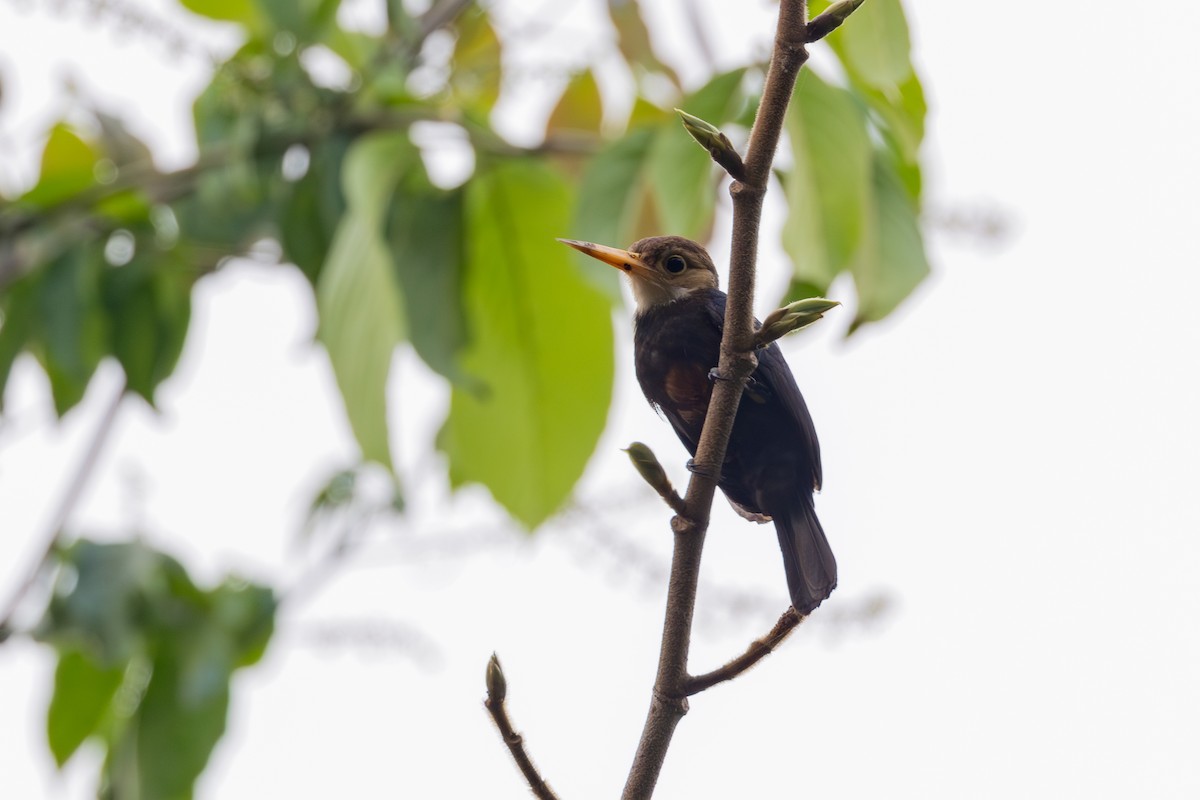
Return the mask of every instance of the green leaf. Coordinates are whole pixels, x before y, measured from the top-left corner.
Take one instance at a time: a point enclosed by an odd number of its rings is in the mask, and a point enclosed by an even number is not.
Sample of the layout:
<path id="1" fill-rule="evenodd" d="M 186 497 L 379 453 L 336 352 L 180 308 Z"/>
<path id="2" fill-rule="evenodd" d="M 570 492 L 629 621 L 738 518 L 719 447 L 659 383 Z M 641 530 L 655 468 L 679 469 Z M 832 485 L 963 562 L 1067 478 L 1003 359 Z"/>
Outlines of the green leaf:
<path id="1" fill-rule="evenodd" d="M 911 198 L 919 202 L 922 184 L 919 150 L 924 138 L 927 109 L 922 84 L 914 71 L 908 79 L 889 94 L 865 86 L 852 77 L 852 84 L 857 92 L 864 98 L 875 115 L 875 120 L 884 140 L 897 156 L 896 168 Z"/>
<path id="2" fill-rule="evenodd" d="M 58 123 L 51 130 L 43 151 L 38 183 L 28 192 L 19 199 L 19 203 L 43 208 L 55 205 L 95 185 L 95 166 L 100 153 L 64 123 Z"/>
<path id="3" fill-rule="evenodd" d="M 38 325 L 43 345 L 43 364 L 50 382 L 57 414 L 61 417 L 81 400 L 91 377 L 105 352 L 104 344 L 108 337 L 107 326 L 99 300 L 98 282 L 103 265 L 97 263 L 100 255 L 89 248 L 77 248 L 69 251 L 45 266 L 38 294 Z"/>
<path id="4" fill-rule="evenodd" d="M 386 385 L 394 349 L 404 336 L 405 324 L 399 288 L 394 277 L 391 256 L 383 237 L 385 217 L 392 196 L 402 175 L 420 156 L 403 134 L 389 132 L 366 135 L 349 148 L 343 168 L 343 190 L 348 203 L 317 285 L 317 303 L 320 320 L 318 336 L 327 349 L 353 432 L 366 459 L 375 461 L 391 469 L 387 415 Z"/>
<path id="5" fill-rule="evenodd" d="M 863 247 L 851 267 L 859 299 L 858 308 L 850 333 L 865 323 L 882 319 L 892 312 L 925 278 L 930 271 L 917 216 L 917 210 L 893 164 L 883 157 L 876 157 L 873 167 L 873 201 L 870 218 L 870 228 Z"/>
<path id="6" fill-rule="evenodd" d="M 49 746 L 57 766 L 62 767 L 84 741 L 95 733 L 108 712 L 112 699 L 123 679 L 125 665 L 101 666 L 79 650 L 68 650 L 60 655 L 55 673 L 54 688 L 47 714 L 47 730 Z"/>
<path id="7" fill-rule="evenodd" d="M 593 72 L 589 69 L 574 75 L 569 81 L 547 121 L 545 133 L 547 137 L 558 132 L 567 131 L 596 133 L 600 130 L 603 118 L 603 111 L 601 95 Z"/>
<path id="8" fill-rule="evenodd" d="M 837 274 L 847 267 L 862 242 L 864 219 L 868 213 L 871 184 L 871 147 L 864 114 L 849 91 L 829 85 L 810 69 L 802 71 L 784 122 L 792 147 L 794 166 L 783 182 L 789 209 L 782 235 L 783 245 L 793 262 L 795 286 L 789 297 L 823 295 Z"/>
<path id="9" fill-rule="evenodd" d="M 913 71 L 910 59 L 910 40 L 908 26 L 900 0 L 869 0 L 853 14 L 850 19 L 828 38 L 849 71 L 862 79 L 867 85 L 890 94 L 894 89 L 907 80 Z"/>
<path id="10" fill-rule="evenodd" d="M 439 438 L 440 447 L 449 455 L 452 485 L 481 482 L 516 519 L 533 529 L 560 506 L 578 480 L 604 426 L 611 394 L 613 350 L 609 300 L 582 280 L 555 236 L 565 230 L 571 198 L 568 186 L 557 173 L 536 161 L 510 161 L 477 175 L 467 189 L 468 261 L 464 294 L 473 339 L 463 358 L 463 369 L 483 382 L 482 392 L 453 389 L 449 416 Z"/>
<path id="11" fill-rule="evenodd" d="M 261 659 L 274 629 L 274 617 L 278 604 L 274 594 L 269 588 L 252 584 L 236 578 L 230 578 L 208 593 L 208 614 L 211 626 L 228 645 L 231 656 L 229 663 L 235 668 L 253 665 Z"/>
<path id="12" fill-rule="evenodd" d="M 346 205 L 340 178 L 348 141 L 343 137 L 335 137 L 316 145 L 310 149 L 308 171 L 293 186 L 289 195 L 280 208 L 278 221 L 283 257 L 297 266 L 313 284 L 317 284 L 321 268 L 324 264 Z"/>
<path id="13" fill-rule="evenodd" d="M 680 235 L 703 241 L 711 224 L 715 202 L 715 168 L 708 153 L 689 136 L 676 118 L 662 128 L 652 148 L 648 165 L 648 176 L 665 230 L 658 233 Z M 717 76 L 680 104 L 683 110 L 719 126 L 735 117 L 744 101 L 744 95 L 740 88 L 745 69 L 737 69 Z"/>
<path id="14" fill-rule="evenodd" d="M 105 270 L 103 292 L 111 327 L 112 351 L 124 370 L 129 390 L 139 395 L 153 406 L 155 388 L 172 373 L 182 352 L 190 320 L 192 273 L 177 253 L 154 252 L 149 241 L 139 241 L 139 250 L 132 261 L 124 266 Z"/>
<path id="15" fill-rule="evenodd" d="M 191 798 L 193 785 L 206 765 L 213 748 L 224 732 L 228 707 L 231 670 L 220 652 L 199 653 L 176 640 L 164 648 L 153 661 L 152 675 L 138 709 L 136 732 L 137 773 L 140 796 L 160 798 Z M 199 676 L 208 684 L 197 692 L 197 662 L 191 659 L 207 660 L 216 671 Z M 210 647 L 220 642 L 206 641 Z"/>
<path id="16" fill-rule="evenodd" d="M 463 231 L 464 198 L 462 189 L 445 191 L 432 186 L 418 163 L 391 204 L 387 232 L 392 265 L 403 292 L 405 310 L 412 344 L 426 364 L 443 376 L 455 382 L 467 380 L 457 359 L 467 342 L 468 321 L 464 313 L 462 279 L 465 259 Z"/>
<path id="17" fill-rule="evenodd" d="M 636 237 L 637 226 L 644 216 L 645 184 L 644 169 L 657 130 L 641 126 L 633 130 L 597 154 L 586 166 L 578 194 L 572 226 L 567 233 L 570 237 L 622 247 L 631 243 Z M 588 282 L 615 301 L 620 300 L 619 273 L 609 268 L 598 266 L 594 260 L 581 255 L 573 259 Z"/>
<path id="18" fill-rule="evenodd" d="M 103 543 L 80 540 L 59 553 L 61 568 L 49 609 L 34 634 L 60 650 L 55 690 L 47 716 L 51 749 L 60 765 L 92 734 L 108 749 L 101 783 L 103 796 L 172 798 L 191 797 L 194 784 L 225 728 L 231 678 L 236 669 L 256 662 L 262 655 L 273 630 L 277 602 L 271 590 L 230 577 L 212 591 L 198 587 L 177 560 L 139 542 Z"/>
<path id="19" fill-rule="evenodd" d="M 638 67 L 645 71 L 664 74 L 677 88 L 682 86 L 679 76 L 671 67 L 660 60 L 654 52 L 649 31 L 642 18 L 638 0 L 610 0 L 606 4 L 611 20 L 618 33 L 618 46 L 625 59 L 631 66 Z"/>
<path id="20" fill-rule="evenodd" d="M 102 667 L 125 665 L 143 646 L 143 632 L 138 621 L 142 599 L 161 567 L 160 556 L 141 543 L 104 544 L 81 540 L 71 545 L 61 556 L 63 567 L 56 582 L 55 593 L 42 620 L 34 631 L 36 637 L 61 649 L 82 649 Z"/>
<path id="21" fill-rule="evenodd" d="M 12 366 L 17 356 L 27 347 L 34 330 L 36 299 L 40 275 L 35 273 L 24 277 L 4 289 L 0 294 L 0 412 L 3 411 L 4 392 Z"/>
<path id="22" fill-rule="evenodd" d="M 475 5 L 460 15 L 455 24 L 457 39 L 452 59 L 450 79 L 457 100 L 467 111 L 484 114 L 491 110 L 499 96 L 502 83 L 501 44 L 486 12 Z"/>
<path id="23" fill-rule="evenodd" d="M 262 31 L 265 27 L 265 20 L 258 4 L 255 0 L 179 0 L 182 6 L 196 14 L 215 20 L 238 23 L 251 32 Z"/>
<path id="24" fill-rule="evenodd" d="M 861 84 L 852 76 L 852 85 L 866 98 L 871 109 L 877 114 L 884 133 L 894 141 L 897 151 L 907 163 L 917 164 L 919 148 L 923 141 L 925 132 L 925 121 L 928 109 L 922 85 L 916 73 L 912 72 L 907 79 L 886 93 Z"/>

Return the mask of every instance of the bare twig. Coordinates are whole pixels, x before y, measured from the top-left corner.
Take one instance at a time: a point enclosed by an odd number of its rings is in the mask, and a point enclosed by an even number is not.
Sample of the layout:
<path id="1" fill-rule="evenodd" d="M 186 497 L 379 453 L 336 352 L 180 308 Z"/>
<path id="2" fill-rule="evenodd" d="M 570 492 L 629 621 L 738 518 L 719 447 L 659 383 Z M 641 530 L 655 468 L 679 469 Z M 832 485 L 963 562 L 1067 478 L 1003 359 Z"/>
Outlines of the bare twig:
<path id="1" fill-rule="evenodd" d="M 717 483 L 742 391 L 757 363 L 754 353 L 753 301 L 757 243 L 763 199 L 788 104 L 800 68 L 806 62 L 807 12 L 805 0 L 781 0 L 774 48 L 760 104 L 748 144 L 744 177 L 731 185 L 734 213 L 728 298 L 718 370 L 723 378 L 714 388 L 695 458 L 696 467 L 685 500 L 687 513 L 673 518 L 674 550 L 658 670 L 648 716 L 622 797 L 626 800 L 644 800 L 652 795 L 676 725 L 687 711 L 686 693 L 688 652 L 703 545 Z"/>
<path id="2" fill-rule="evenodd" d="M 775 650 L 805 618 L 793 609 L 789 608 L 766 635 L 753 641 L 744 653 L 716 670 L 696 676 L 689 677 L 684 686 L 685 693 L 690 697 L 719 683 L 732 680 L 752 667 Z"/>
<path id="3" fill-rule="evenodd" d="M 45 544 L 36 562 L 12 596 L 0 621 L 0 643 L 11 633 L 11 625 L 23 599 L 35 584 L 42 571 L 62 542 L 64 528 L 83 494 L 112 428 L 126 388 L 126 383 L 123 376 L 108 402 L 84 453 L 66 488 L 53 518 L 44 535 Z"/>
<path id="4" fill-rule="evenodd" d="M 525 749 L 523 737 L 514 730 L 505 707 L 507 684 L 497 656 L 494 652 L 488 663 L 486 674 L 486 683 L 488 696 L 484 704 L 498 729 L 514 760 L 529 784 L 534 796 L 542 800 L 557 800 L 557 796 L 553 792 L 533 764 Z"/>

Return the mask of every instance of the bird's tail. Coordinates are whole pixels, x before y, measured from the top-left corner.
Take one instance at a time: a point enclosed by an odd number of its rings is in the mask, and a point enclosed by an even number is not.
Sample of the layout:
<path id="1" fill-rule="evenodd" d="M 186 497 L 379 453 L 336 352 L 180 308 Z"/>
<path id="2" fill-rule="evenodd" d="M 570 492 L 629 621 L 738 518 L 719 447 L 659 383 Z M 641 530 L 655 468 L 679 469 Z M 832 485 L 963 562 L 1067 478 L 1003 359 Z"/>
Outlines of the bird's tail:
<path id="1" fill-rule="evenodd" d="M 789 513 L 773 516 L 782 553 L 788 586 L 793 606 L 800 614 L 807 615 L 832 593 L 837 584 L 837 568 L 834 556 L 812 505 L 803 501 L 796 503 Z"/>

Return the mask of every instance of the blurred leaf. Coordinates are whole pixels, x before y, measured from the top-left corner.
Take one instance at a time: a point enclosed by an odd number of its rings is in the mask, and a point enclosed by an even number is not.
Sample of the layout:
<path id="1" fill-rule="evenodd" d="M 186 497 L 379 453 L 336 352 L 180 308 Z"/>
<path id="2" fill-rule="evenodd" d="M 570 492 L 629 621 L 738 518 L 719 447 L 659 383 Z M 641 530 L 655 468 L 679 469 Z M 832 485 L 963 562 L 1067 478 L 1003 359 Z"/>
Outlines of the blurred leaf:
<path id="1" fill-rule="evenodd" d="M 667 123 L 675 118 L 674 112 L 660 107 L 640 96 L 634 99 L 634 104 L 627 122 L 626 129 L 631 132 L 635 129 L 644 126 L 652 126 Z"/>
<path id="2" fill-rule="evenodd" d="M 47 714 L 47 730 L 49 746 L 57 766 L 62 767 L 84 741 L 95 733 L 108 711 L 114 695 L 122 682 L 125 668 L 123 664 L 112 666 L 99 665 L 81 651 L 71 649 L 61 654 L 55 671 L 54 688 Z"/>
<path id="3" fill-rule="evenodd" d="M 651 128 L 641 127 L 633 130 L 601 151 L 587 165 L 578 194 L 572 226 L 567 233 L 570 237 L 622 247 L 631 243 L 636 236 L 637 224 L 643 217 L 646 196 L 644 190 L 644 168 L 657 131 Z M 587 281 L 615 301 L 620 299 L 619 272 L 595 264 L 595 260 L 581 256 L 573 258 Z"/>
<path id="4" fill-rule="evenodd" d="M 61 766 L 89 735 L 98 735 L 108 752 L 102 782 L 109 797 L 191 797 L 194 783 L 223 732 L 233 671 L 260 659 L 273 630 L 276 601 L 271 590 L 231 578 L 209 591 L 196 586 L 178 561 L 139 542 L 103 543 L 79 540 L 60 553 L 60 573 L 50 606 L 35 635 L 57 647 L 60 657 L 53 696 L 47 716 L 52 751 Z"/>
<path id="5" fill-rule="evenodd" d="M 449 416 L 438 441 L 449 458 L 452 485 L 482 482 L 508 511 L 528 528 L 535 528 L 560 506 L 578 480 L 604 426 L 611 394 L 613 350 L 609 300 L 579 278 L 568 257 L 568 250 L 553 239 L 566 229 L 571 198 L 568 187 L 558 174 L 538 162 L 517 159 L 479 173 L 467 187 L 468 266 L 463 290 L 473 338 L 463 358 L 463 368 L 485 384 L 481 392 L 453 389 Z"/>
<path id="6" fill-rule="evenodd" d="M 852 84 L 865 99 L 876 117 L 882 136 L 898 157 L 897 170 L 911 198 L 915 201 L 919 201 L 922 185 L 919 149 L 924 138 L 927 109 L 922 84 L 914 71 L 908 79 L 889 95 L 862 85 L 852 78 Z"/>
<path id="7" fill-rule="evenodd" d="M 124 266 L 106 269 L 103 287 L 103 298 L 111 328 L 112 352 L 123 368 L 129 390 L 139 395 L 153 406 L 156 387 L 172 373 L 182 352 L 190 320 L 192 276 L 186 265 L 179 260 L 178 254 L 149 252 L 139 249 L 133 260 Z M 139 242 L 139 248 L 150 248 L 149 242 Z"/>
<path id="8" fill-rule="evenodd" d="M 95 165 L 100 156 L 94 148 L 64 123 L 58 123 L 51 130 L 43 150 L 38 183 L 17 201 L 23 204 L 43 208 L 57 204 L 95 185 Z"/>
<path id="9" fill-rule="evenodd" d="M 851 81 L 867 100 L 872 110 L 878 114 L 884 130 L 895 141 L 898 153 L 909 163 L 916 163 L 919 149 L 924 137 L 927 106 L 922 85 L 916 73 L 912 72 L 906 80 L 887 93 Z"/>
<path id="10" fill-rule="evenodd" d="M 154 660 L 152 676 L 140 704 L 136 732 L 138 796 L 153 798 L 191 798 L 193 785 L 205 766 L 214 746 L 224 732 L 228 701 L 229 673 L 212 675 L 213 687 L 200 701 L 188 699 L 189 686 L 183 674 L 191 665 L 177 645 L 164 648 Z"/>
<path id="11" fill-rule="evenodd" d="M 147 145 L 130 131 L 122 119 L 100 111 L 95 111 L 94 115 L 100 126 L 102 144 L 104 153 L 119 167 L 134 164 L 153 167 L 152 153 Z"/>
<path id="12" fill-rule="evenodd" d="M 208 594 L 210 605 L 209 622 L 229 644 L 232 652 L 231 664 L 235 668 L 250 666 L 262 659 L 274 629 L 274 616 L 277 606 L 277 600 L 272 590 L 237 578 L 228 578 Z"/>
<path id="13" fill-rule="evenodd" d="M 373 460 L 391 469 L 387 415 L 386 385 L 395 346 L 403 339 L 405 327 L 401 297 L 393 271 L 391 255 L 383 238 L 385 217 L 392 196 L 404 172 L 419 160 L 419 153 L 403 134 L 386 132 L 365 135 L 354 143 L 346 154 L 343 170 L 343 189 L 347 204 L 317 286 L 317 302 L 320 321 L 318 336 L 328 351 L 351 427 L 366 460 Z"/>
<path id="14" fill-rule="evenodd" d="M 467 342 L 468 322 L 464 312 L 462 277 L 465 259 L 463 232 L 463 191 L 458 189 L 447 191 L 436 188 L 428 180 L 420 164 L 416 162 L 401 190 L 391 202 L 387 232 L 392 265 L 403 295 L 409 335 L 414 347 L 426 364 L 443 376 L 455 382 L 467 380 L 457 359 Z"/>
<path id="15" fill-rule="evenodd" d="M 325 33 L 324 44 L 356 71 L 363 73 L 381 51 L 383 45 L 378 37 L 357 31 L 348 31 L 336 25 Z M 379 70 L 362 76 L 370 81 L 373 88 L 381 79 L 385 75 L 384 80 L 391 80 L 396 76 L 388 71 L 399 67 L 399 63 L 389 63 L 375 69 Z"/>
<path id="16" fill-rule="evenodd" d="M 3 412 L 4 391 L 15 359 L 28 345 L 30 338 L 33 334 L 36 308 L 36 290 L 41 275 L 35 274 L 26 276 L 0 291 L 0 412 Z"/>
<path id="17" fill-rule="evenodd" d="M 547 121 L 545 136 L 564 131 L 596 133 L 600 130 L 603 117 L 602 99 L 593 72 L 589 69 L 574 75 L 569 81 Z"/>
<path id="18" fill-rule="evenodd" d="M 828 37 L 850 71 L 861 77 L 867 85 L 888 93 L 906 81 L 912 73 L 909 32 L 903 9 L 899 0 L 871 0 L 857 10 L 848 22 Z"/>
<path id="19" fill-rule="evenodd" d="M 871 187 L 871 147 L 864 114 L 849 91 L 829 85 L 810 69 L 800 74 L 785 121 L 795 164 L 783 183 L 789 208 L 782 234 L 783 246 L 793 261 L 795 283 L 788 297 L 823 295 L 837 274 L 848 267 L 863 238 L 864 219 L 868 212 Z"/>
<path id="20" fill-rule="evenodd" d="M 679 89 L 682 85 L 677 73 L 655 55 L 650 34 L 642 18 L 639 3 L 635 0 L 608 0 L 607 6 L 612 22 L 618 33 L 618 45 L 626 61 L 632 66 L 640 67 L 645 70 L 663 74 Z"/>
<path id="21" fill-rule="evenodd" d="M 481 8 L 476 5 L 458 16 L 455 24 L 457 39 L 452 59 L 450 81 L 457 99 L 467 111 L 484 114 L 491 110 L 499 96 L 502 82 L 501 44 L 486 12 Z"/>
<path id="22" fill-rule="evenodd" d="M 873 201 L 869 230 L 863 247 L 851 267 L 859 299 L 858 308 L 850 332 L 867 322 L 880 320 L 889 314 L 923 281 L 930 271 L 917 216 L 917 210 L 894 167 L 886 158 L 876 157 L 873 167 Z"/>
<path id="23" fill-rule="evenodd" d="M 707 152 L 694 142 L 675 118 L 661 129 L 651 150 L 648 165 L 648 176 L 664 227 L 659 233 L 680 235 L 703 241 L 711 224 L 715 201 L 716 168 Z M 718 126 L 735 117 L 745 99 L 740 87 L 746 69 L 736 69 L 713 78 L 703 87 L 682 102 L 681 108 Z"/>
<path id="24" fill-rule="evenodd" d="M 313 34 L 313 29 L 311 25 L 313 14 L 317 5 L 316 0 L 256 0 L 258 6 L 269 20 L 273 29 L 279 31 L 286 31 L 294 34 L 302 41 L 310 40 Z"/>
<path id="25" fill-rule="evenodd" d="M 102 668 L 123 665 L 142 649 L 144 632 L 140 628 L 146 593 L 152 591 L 161 564 L 159 555 L 140 543 L 102 544 L 80 539 L 62 554 L 63 567 L 45 615 L 35 631 L 36 637 L 63 650 L 83 650 Z"/>
<path id="26" fill-rule="evenodd" d="M 290 194 L 280 208 L 278 223 L 284 258 L 297 265 L 313 285 L 317 283 L 321 268 L 325 262 L 346 205 L 340 178 L 348 141 L 345 137 L 334 137 L 315 145 L 309 152 L 309 165 L 306 173 L 292 186 Z"/>
<path id="27" fill-rule="evenodd" d="M 99 301 L 98 283 L 104 265 L 96 263 L 101 256 L 94 249 L 74 248 L 44 267 L 37 298 L 38 324 L 43 344 L 42 362 L 50 382 L 57 414 L 61 417 L 82 399 L 89 381 L 104 354 L 108 331 Z"/>
<path id="28" fill-rule="evenodd" d="M 253 0 L 179 0 L 181 5 L 195 14 L 217 20 L 237 23 L 242 25 L 248 30 L 252 32 L 264 30 L 265 21 L 258 3 Z"/>

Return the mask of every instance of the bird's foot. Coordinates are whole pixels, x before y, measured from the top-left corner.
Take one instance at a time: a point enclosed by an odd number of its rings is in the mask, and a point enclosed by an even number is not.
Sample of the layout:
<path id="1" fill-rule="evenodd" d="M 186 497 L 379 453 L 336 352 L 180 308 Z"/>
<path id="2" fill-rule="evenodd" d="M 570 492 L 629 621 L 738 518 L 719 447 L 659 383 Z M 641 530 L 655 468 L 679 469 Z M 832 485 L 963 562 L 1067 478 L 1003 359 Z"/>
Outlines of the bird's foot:
<path id="1" fill-rule="evenodd" d="M 712 367 L 708 373 L 708 377 L 709 381 L 714 383 L 718 381 L 729 380 L 722 375 L 717 367 Z"/>
<path id="2" fill-rule="evenodd" d="M 697 464 L 694 459 L 687 459 L 686 467 L 690 472 L 705 478 L 713 479 L 719 481 L 721 477 L 716 471 L 708 467 Z"/>

